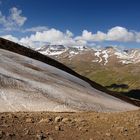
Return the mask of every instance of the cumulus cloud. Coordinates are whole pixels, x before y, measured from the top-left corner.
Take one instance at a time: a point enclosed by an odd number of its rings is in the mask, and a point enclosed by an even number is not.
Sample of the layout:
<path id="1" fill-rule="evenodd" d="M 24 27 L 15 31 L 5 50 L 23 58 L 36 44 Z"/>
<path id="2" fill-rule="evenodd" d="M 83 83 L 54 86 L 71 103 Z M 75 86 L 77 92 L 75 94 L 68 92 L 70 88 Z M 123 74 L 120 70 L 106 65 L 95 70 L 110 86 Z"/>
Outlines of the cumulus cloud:
<path id="1" fill-rule="evenodd" d="M 136 34 L 135 32 L 136 36 L 135 39 L 136 37 L 136 42 L 140 43 L 140 32 L 136 32 Z"/>
<path id="2" fill-rule="evenodd" d="M 134 33 L 129 31 L 125 28 L 117 26 L 118 27 L 115 27 L 109 30 L 107 34 L 106 33 L 107 40 L 116 41 L 121 41 L 126 42 L 133 41 L 135 38 L 135 34 Z"/>
<path id="3" fill-rule="evenodd" d="M 71 31 L 67 30 L 66 29 L 66 33 L 68 37 L 73 37 L 74 35 Z"/>
<path id="4" fill-rule="evenodd" d="M 19 39 L 11 35 L 3 35 L 5 36 L 1 36 L 1 37 L 14 42 L 19 43 Z"/>
<path id="5" fill-rule="evenodd" d="M 95 45 L 96 42 L 106 41 L 131 42 L 135 42 L 139 43 L 140 41 L 140 32 L 132 31 L 126 30 L 128 29 L 121 27 L 117 26 L 108 30 L 108 32 L 106 33 L 99 31 L 98 30 L 95 34 L 84 29 L 81 36 L 77 36 L 75 37 L 73 33 L 67 29 L 65 33 L 61 31 L 53 28 L 51 29 L 47 29 L 44 31 L 34 31 L 39 29 L 32 28 L 34 32 L 31 35 L 23 37 L 19 39 L 11 35 L 3 36 L 5 38 L 21 44 L 27 46 L 34 47 L 41 46 L 45 44 L 50 44 L 70 46 L 74 46 L 89 45 L 87 46 Z"/>
<path id="6" fill-rule="evenodd" d="M 36 32 L 36 33 L 31 35 L 30 38 L 30 40 L 35 41 L 53 42 L 61 41 L 62 39 L 66 38 L 66 35 L 62 32 L 58 30 L 54 29 L 49 29 L 51 30 L 40 32 Z"/>
<path id="7" fill-rule="evenodd" d="M 14 7 L 10 9 L 9 12 L 9 16 L 6 17 L 6 16 L 2 14 L 1 10 L 0 13 L 0 25 L 2 25 L 6 30 L 10 30 L 15 29 L 24 25 L 24 24 L 27 19 L 28 18 L 21 15 L 22 14 L 22 10 L 20 10 L 15 7 Z"/>
<path id="8" fill-rule="evenodd" d="M 88 41 L 112 41 L 127 42 L 136 41 L 137 43 L 138 39 L 135 39 L 139 36 L 138 33 L 137 33 L 133 31 L 129 31 L 125 28 L 123 27 L 117 26 L 115 27 L 114 27 L 110 29 L 109 29 L 107 33 L 104 33 L 100 31 L 96 31 L 98 32 L 96 33 L 95 34 L 86 30 L 83 31 L 81 36 L 76 37 L 77 40 L 80 39 Z"/>
<path id="9" fill-rule="evenodd" d="M 65 33 L 64 33 L 56 29 L 53 28 L 46 31 L 38 32 L 35 32 L 37 33 L 31 35 L 28 37 L 23 38 L 19 41 L 24 44 L 24 43 L 27 44 L 34 45 L 34 43 L 36 44 L 40 44 L 41 42 L 41 44 L 45 43 L 52 44 L 65 45 L 67 46 L 82 45 L 86 44 L 86 41 L 82 40 L 81 41 L 79 40 L 76 41 L 73 37 L 73 33 L 68 30 L 67 29 Z"/>

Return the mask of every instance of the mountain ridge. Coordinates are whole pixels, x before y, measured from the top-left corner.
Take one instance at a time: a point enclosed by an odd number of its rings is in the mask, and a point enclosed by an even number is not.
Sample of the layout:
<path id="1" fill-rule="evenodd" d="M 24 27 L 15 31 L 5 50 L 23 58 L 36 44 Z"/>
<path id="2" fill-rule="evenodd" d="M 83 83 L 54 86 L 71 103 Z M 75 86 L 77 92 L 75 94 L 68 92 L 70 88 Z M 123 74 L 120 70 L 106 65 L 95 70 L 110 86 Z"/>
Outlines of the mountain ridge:
<path id="1" fill-rule="evenodd" d="M 102 64 L 105 65 L 108 63 L 112 56 L 116 58 L 114 59 L 118 59 L 118 63 L 119 62 L 123 64 L 135 63 L 140 63 L 140 49 L 127 49 L 122 50 L 112 46 L 108 46 L 104 48 L 100 48 L 98 49 L 93 47 L 79 46 L 70 47 L 66 47 L 62 45 L 43 45 L 45 46 L 35 49 L 35 50 L 45 55 L 57 57 L 61 57 L 65 56 L 66 53 L 69 54 L 69 59 L 74 56 L 79 55 L 81 53 L 85 53 L 87 51 L 92 52 L 94 55 L 93 61 L 91 62 L 97 62 Z"/>

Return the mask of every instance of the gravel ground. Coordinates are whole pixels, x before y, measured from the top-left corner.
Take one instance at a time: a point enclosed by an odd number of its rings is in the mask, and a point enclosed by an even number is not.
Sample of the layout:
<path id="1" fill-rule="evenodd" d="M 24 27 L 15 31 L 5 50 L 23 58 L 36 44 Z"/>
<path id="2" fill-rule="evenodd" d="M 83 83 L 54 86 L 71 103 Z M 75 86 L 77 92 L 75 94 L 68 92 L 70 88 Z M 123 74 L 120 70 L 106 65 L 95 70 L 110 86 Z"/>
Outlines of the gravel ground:
<path id="1" fill-rule="evenodd" d="M 62 113 L 40 112 L 34 112 L 30 113 L 28 112 L 20 113 L 22 112 L 16 113 L 0 113 L 0 139 L 7 140 L 62 140 L 139 140 L 140 138 L 140 110 L 138 110 L 138 111 L 118 113 L 99 113 L 91 112 L 69 113 Z"/>

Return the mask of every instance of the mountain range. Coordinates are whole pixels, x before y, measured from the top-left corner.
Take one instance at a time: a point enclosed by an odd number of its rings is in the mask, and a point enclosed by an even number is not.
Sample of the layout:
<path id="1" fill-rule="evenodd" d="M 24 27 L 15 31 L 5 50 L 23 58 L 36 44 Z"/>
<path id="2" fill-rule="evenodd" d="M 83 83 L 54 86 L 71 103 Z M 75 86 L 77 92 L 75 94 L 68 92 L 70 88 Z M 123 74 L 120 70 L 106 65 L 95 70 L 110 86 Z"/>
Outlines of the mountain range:
<path id="1" fill-rule="evenodd" d="M 123 50 L 112 46 L 108 46 L 104 48 L 98 48 L 82 46 L 68 47 L 66 47 L 62 45 L 46 45 L 39 48 L 34 49 L 43 54 L 53 58 L 66 65 L 75 71 L 84 76 L 106 87 L 110 90 L 111 90 L 124 93 L 132 90 L 136 90 L 140 89 L 140 74 L 139 76 L 140 70 L 140 49 L 128 49 Z"/>
<path id="2" fill-rule="evenodd" d="M 111 62 L 114 57 L 118 63 L 127 64 L 133 64 L 140 63 L 140 49 L 132 49 L 124 50 L 116 48 L 117 47 L 110 46 L 103 48 L 99 48 L 99 49 L 92 47 L 80 46 L 66 47 L 62 45 L 45 45 L 39 48 L 36 48 L 35 50 L 41 53 L 46 55 L 58 57 L 59 56 L 67 57 L 68 55 L 69 59 L 70 59 L 76 55 L 90 53 L 92 53 L 94 57 L 91 59 L 93 59 L 92 62 L 96 62 L 101 64 L 102 65 L 106 65 L 110 62 Z"/>

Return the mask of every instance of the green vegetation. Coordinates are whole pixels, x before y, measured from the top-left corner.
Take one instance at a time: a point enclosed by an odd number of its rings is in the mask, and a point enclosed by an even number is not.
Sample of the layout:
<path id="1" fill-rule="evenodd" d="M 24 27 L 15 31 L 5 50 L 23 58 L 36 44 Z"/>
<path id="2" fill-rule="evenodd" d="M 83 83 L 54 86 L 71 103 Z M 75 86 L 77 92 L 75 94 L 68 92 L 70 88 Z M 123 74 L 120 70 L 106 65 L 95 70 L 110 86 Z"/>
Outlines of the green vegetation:
<path id="1" fill-rule="evenodd" d="M 66 60 L 65 62 L 62 62 L 80 74 L 87 77 L 92 80 L 106 87 L 110 90 L 111 90 L 119 92 L 127 92 L 134 89 L 140 89 L 140 65 L 136 65 L 138 66 L 132 64 L 126 65 L 118 65 L 114 66 L 110 65 L 103 66 L 99 64 L 95 63 L 90 63 L 78 61 L 79 62 L 73 61 L 69 61 L 69 63 L 68 64 Z"/>

